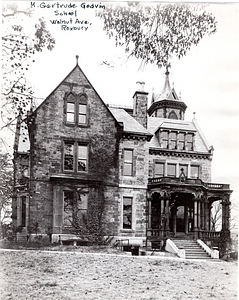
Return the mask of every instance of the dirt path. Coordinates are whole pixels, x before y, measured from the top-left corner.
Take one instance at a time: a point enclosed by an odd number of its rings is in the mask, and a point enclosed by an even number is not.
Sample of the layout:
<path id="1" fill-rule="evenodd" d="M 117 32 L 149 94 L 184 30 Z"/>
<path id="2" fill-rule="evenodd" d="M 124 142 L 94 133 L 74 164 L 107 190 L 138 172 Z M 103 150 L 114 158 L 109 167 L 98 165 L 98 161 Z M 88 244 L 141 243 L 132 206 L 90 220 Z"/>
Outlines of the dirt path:
<path id="1" fill-rule="evenodd" d="M 0 278 L 1 282 L 0 293 L 0 299 L 6 300 L 15 299 L 35 299 L 108 299 L 119 300 L 132 299 L 136 300 L 141 299 L 199 299 L 204 300 L 209 299 L 226 300 L 237 299 L 237 263 L 202 261 L 188 261 L 177 259 L 167 259 L 147 257 L 137 257 L 102 254 L 91 254 L 76 252 L 12 251 L 0 251 Z"/>

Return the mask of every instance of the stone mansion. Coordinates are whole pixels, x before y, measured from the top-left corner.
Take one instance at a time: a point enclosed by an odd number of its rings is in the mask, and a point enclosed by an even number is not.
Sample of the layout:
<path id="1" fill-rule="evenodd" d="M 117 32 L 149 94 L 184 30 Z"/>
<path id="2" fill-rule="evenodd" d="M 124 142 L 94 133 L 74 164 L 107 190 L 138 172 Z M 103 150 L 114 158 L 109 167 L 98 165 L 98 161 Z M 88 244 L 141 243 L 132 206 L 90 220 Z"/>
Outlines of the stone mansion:
<path id="1" fill-rule="evenodd" d="M 195 119 L 185 122 L 184 117 L 187 106 L 178 96 L 174 88 L 170 86 L 168 70 L 166 74 L 165 83 L 161 94 L 153 94 L 150 106 L 148 106 L 148 94 L 144 89 L 144 83 L 139 83 L 133 97 L 133 108 L 112 107 L 105 104 L 79 66 L 78 61 L 73 69 L 43 102 L 35 110 L 31 110 L 24 121 L 19 115 L 15 138 L 14 153 L 14 172 L 13 223 L 22 229 L 19 237 L 30 234 L 51 234 L 52 242 L 74 237 L 95 235 L 107 237 L 112 237 L 116 240 L 127 239 L 132 244 L 150 244 L 165 237 L 185 236 L 190 239 L 208 238 L 221 234 L 212 230 L 211 221 L 211 207 L 216 200 L 222 204 L 222 231 L 229 233 L 230 205 L 230 188 L 228 184 L 211 183 L 211 165 L 213 154 L 213 147 L 208 144 Z"/>

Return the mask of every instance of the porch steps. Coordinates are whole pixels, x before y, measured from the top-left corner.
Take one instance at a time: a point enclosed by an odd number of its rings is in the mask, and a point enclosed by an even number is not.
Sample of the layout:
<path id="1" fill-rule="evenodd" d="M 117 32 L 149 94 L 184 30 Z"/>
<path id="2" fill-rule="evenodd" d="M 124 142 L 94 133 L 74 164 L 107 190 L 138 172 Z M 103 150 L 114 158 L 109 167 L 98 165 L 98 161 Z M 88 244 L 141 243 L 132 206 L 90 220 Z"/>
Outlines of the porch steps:
<path id="1" fill-rule="evenodd" d="M 172 239 L 172 240 L 176 246 L 180 249 L 184 249 L 185 251 L 186 260 L 187 259 L 211 259 L 211 258 L 208 254 L 197 242 L 193 240 L 179 239 Z"/>

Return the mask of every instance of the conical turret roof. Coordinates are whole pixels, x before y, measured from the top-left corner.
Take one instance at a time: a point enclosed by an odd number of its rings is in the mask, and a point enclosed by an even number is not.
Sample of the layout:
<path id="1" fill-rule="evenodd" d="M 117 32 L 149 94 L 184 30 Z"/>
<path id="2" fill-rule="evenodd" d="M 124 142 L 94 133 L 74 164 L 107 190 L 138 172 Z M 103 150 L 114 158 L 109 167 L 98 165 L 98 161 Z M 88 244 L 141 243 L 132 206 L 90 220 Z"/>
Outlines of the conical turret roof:
<path id="1" fill-rule="evenodd" d="M 152 96 L 152 103 L 157 101 L 164 100 L 176 100 L 180 101 L 179 97 L 178 97 L 174 88 L 173 86 L 171 89 L 169 78 L 169 72 L 167 68 L 165 75 L 166 75 L 165 80 L 164 86 L 162 91 L 161 94 L 157 94 L 153 93 Z"/>

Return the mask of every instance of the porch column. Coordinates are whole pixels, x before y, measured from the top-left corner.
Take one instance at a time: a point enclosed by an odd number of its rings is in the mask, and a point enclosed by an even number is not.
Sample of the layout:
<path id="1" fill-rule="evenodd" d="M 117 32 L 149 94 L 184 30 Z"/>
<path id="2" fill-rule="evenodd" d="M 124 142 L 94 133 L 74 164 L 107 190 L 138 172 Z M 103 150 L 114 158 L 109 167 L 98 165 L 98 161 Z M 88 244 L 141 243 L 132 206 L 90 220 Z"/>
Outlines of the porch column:
<path id="1" fill-rule="evenodd" d="M 197 227 L 199 231 L 201 228 L 201 201 L 198 201 L 198 215 L 197 222 L 198 220 Z"/>
<path id="2" fill-rule="evenodd" d="M 205 228 L 205 204 L 203 201 L 201 204 L 201 228 L 204 232 Z"/>
<path id="3" fill-rule="evenodd" d="M 166 201 L 166 212 L 165 210 L 166 216 L 166 231 L 168 234 L 170 230 L 169 225 L 169 216 L 170 218 L 169 213 L 169 197 L 167 194 Z"/>
<path id="4" fill-rule="evenodd" d="M 199 199 L 198 204 L 198 219 L 197 217 L 198 221 L 197 219 L 198 223 L 198 227 L 197 225 L 198 229 L 198 236 L 200 239 L 201 235 L 201 202 Z"/>
<path id="5" fill-rule="evenodd" d="M 212 206 L 210 202 L 209 202 L 208 206 L 209 220 L 209 231 L 211 231 L 211 212 Z"/>
<path id="6" fill-rule="evenodd" d="M 196 199 L 198 198 L 194 199 L 194 210 L 193 214 L 194 218 L 194 226 L 193 230 L 194 234 L 194 238 L 197 238 L 198 236 L 198 226 L 197 228 L 198 220 L 198 199 Z"/>
<path id="7" fill-rule="evenodd" d="M 185 233 L 188 234 L 188 207 L 186 204 L 184 207 L 184 215 L 185 229 Z"/>
<path id="8" fill-rule="evenodd" d="M 224 196 L 224 197 L 222 201 L 222 231 L 225 231 L 229 232 L 230 228 L 230 204 L 229 197 L 231 196 L 228 195 Z"/>
<path id="9" fill-rule="evenodd" d="M 164 229 L 164 223 L 163 221 L 164 217 L 163 219 L 164 209 L 164 200 L 165 199 L 161 198 L 161 219 L 160 217 L 161 227 L 163 231 Z"/>
<path id="10" fill-rule="evenodd" d="M 152 200 L 150 196 L 148 199 L 148 228 L 151 228 L 151 200 Z"/>
<path id="11" fill-rule="evenodd" d="M 205 231 L 209 231 L 209 203 L 207 199 L 207 202 L 205 204 Z"/>
<path id="12" fill-rule="evenodd" d="M 177 207 L 173 207 L 172 211 L 173 219 L 173 233 L 175 237 L 176 235 L 177 230 L 176 223 L 177 211 Z"/>

